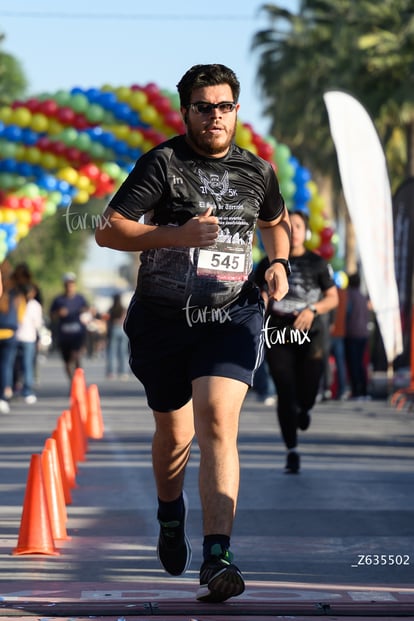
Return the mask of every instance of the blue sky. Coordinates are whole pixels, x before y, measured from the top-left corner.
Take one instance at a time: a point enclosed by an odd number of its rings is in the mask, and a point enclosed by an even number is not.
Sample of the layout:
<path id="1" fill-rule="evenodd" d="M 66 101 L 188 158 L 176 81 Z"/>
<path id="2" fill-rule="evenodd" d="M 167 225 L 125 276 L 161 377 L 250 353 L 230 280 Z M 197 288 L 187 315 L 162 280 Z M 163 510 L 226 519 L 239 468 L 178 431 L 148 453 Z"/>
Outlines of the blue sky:
<path id="1" fill-rule="evenodd" d="M 68 90 L 75 86 L 86 88 L 109 84 L 115 87 L 155 82 L 160 88 L 175 92 L 175 86 L 183 73 L 194 63 L 221 62 L 235 70 L 241 82 L 241 109 L 239 115 L 242 121 L 251 124 L 257 133 L 266 136 L 270 122 L 263 117 L 261 99 L 256 83 L 257 55 L 250 50 L 253 34 L 269 24 L 260 8 L 265 2 L 232 0 L 209 0 L 205 2 L 190 0 L 154 0 L 144 3 L 128 0 L 111 1 L 105 0 L 71 0 L 70 4 L 48 0 L 13 0 L 8 9 L 0 8 L 0 31 L 6 35 L 3 50 L 13 54 L 21 61 L 29 82 L 31 95 L 47 92 L 52 94 L 61 89 Z M 278 0 L 278 4 L 294 10 L 298 0 Z"/>

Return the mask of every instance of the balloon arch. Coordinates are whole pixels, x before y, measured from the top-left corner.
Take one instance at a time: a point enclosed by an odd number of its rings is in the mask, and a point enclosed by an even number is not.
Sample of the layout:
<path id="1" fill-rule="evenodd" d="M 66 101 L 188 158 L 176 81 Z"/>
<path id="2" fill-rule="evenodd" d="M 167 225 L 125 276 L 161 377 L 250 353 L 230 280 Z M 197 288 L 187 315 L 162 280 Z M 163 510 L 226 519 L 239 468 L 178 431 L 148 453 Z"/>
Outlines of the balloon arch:
<path id="1" fill-rule="evenodd" d="M 179 97 L 161 89 L 154 82 L 143 86 L 139 85 L 83 89 L 79 87 L 18 101 L 0 108 L 0 262 L 4 259 L 33 228 L 61 208 L 68 208 L 72 203 L 84 205 L 92 198 L 104 198 L 110 195 L 126 177 L 140 156 L 170 136 L 185 132 L 179 108 Z M 250 124 L 238 121 L 235 142 L 274 164 L 288 209 L 303 210 L 309 215 L 311 236 L 306 245 L 324 256 L 332 265 L 338 286 L 346 286 L 342 260 L 338 255 L 338 237 L 327 217 L 324 201 L 311 177 L 310 172 L 298 162 L 286 145 L 276 142 L 274 138 L 259 136 Z M 255 248 L 256 260 L 262 252 L 259 242 Z"/>

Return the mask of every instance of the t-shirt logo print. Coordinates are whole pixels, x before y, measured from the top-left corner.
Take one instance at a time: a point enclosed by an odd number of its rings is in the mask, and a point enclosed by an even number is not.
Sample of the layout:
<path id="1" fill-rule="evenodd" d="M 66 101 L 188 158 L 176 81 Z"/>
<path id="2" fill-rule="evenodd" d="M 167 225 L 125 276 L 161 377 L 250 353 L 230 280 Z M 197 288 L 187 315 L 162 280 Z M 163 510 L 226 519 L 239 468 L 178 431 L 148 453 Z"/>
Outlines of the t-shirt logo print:
<path id="1" fill-rule="evenodd" d="M 228 171 L 225 171 L 221 179 L 218 174 L 212 174 L 208 177 L 202 170 L 198 169 L 198 174 L 200 179 L 202 183 L 201 190 L 202 194 L 209 194 L 220 200 L 229 190 L 229 178 Z"/>

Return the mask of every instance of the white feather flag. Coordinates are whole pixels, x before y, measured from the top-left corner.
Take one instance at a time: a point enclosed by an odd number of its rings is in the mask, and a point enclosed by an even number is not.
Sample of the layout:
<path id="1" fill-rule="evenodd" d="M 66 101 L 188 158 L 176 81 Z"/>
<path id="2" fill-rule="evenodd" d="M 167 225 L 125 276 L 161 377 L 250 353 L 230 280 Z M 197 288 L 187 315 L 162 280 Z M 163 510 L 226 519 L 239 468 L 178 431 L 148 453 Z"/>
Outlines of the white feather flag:
<path id="1" fill-rule="evenodd" d="M 371 300 L 383 341 L 387 360 L 389 364 L 402 352 L 402 335 L 398 291 L 395 277 L 392 202 L 392 198 L 385 157 L 377 132 L 367 112 L 355 98 L 343 92 L 337 91 L 330 91 L 324 94 L 324 98 L 328 113 L 331 132 L 336 149 L 342 186 L 349 213 L 354 226 L 358 248 L 369 296 Z"/>

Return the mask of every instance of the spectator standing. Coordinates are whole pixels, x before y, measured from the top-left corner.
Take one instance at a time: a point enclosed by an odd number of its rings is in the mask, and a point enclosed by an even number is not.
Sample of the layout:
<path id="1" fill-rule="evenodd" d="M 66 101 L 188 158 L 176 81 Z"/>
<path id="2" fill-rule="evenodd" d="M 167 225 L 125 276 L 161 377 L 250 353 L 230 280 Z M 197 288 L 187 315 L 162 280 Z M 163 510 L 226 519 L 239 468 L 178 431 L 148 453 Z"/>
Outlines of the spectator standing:
<path id="1" fill-rule="evenodd" d="M 364 399 L 368 397 L 367 388 L 367 367 L 366 360 L 367 348 L 369 337 L 369 325 L 371 305 L 367 296 L 362 293 L 361 288 L 361 280 L 360 275 L 357 271 L 356 273 L 349 275 L 346 314 L 345 351 L 346 362 L 347 366 L 351 390 L 351 398 L 358 399 Z"/>
<path id="2" fill-rule="evenodd" d="M 21 374 L 21 393 L 26 403 L 31 404 L 35 403 L 37 399 L 34 391 L 36 352 L 39 334 L 43 324 L 42 307 L 36 298 L 37 290 L 33 283 L 20 286 L 26 301 L 25 311 L 16 331 L 17 347 L 16 358 L 19 362 L 18 366 Z"/>
<path id="3" fill-rule="evenodd" d="M 9 403 L 13 395 L 13 371 L 17 345 L 16 334 L 18 326 L 24 315 L 26 303 L 23 295 L 14 285 L 14 281 L 10 274 L 2 273 L 3 287 L 3 292 L 0 298 L 0 413 L 6 414 L 10 412 L 10 407 Z"/>
<path id="4" fill-rule="evenodd" d="M 335 362 L 336 374 L 336 390 L 334 396 L 335 400 L 344 400 L 347 394 L 347 372 L 345 354 L 346 313 L 347 307 L 347 300 L 348 296 L 346 288 L 338 287 L 338 307 L 332 312 L 333 320 L 330 325 L 330 350 Z"/>
<path id="5" fill-rule="evenodd" d="M 109 379 L 113 378 L 117 376 L 121 379 L 126 379 L 128 376 L 127 370 L 128 356 L 128 339 L 123 329 L 123 325 L 126 315 L 126 309 L 122 302 L 121 294 L 117 293 L 113 296 L 112 304 L 107 315 L 107 365 L 106 372 Z"/>

